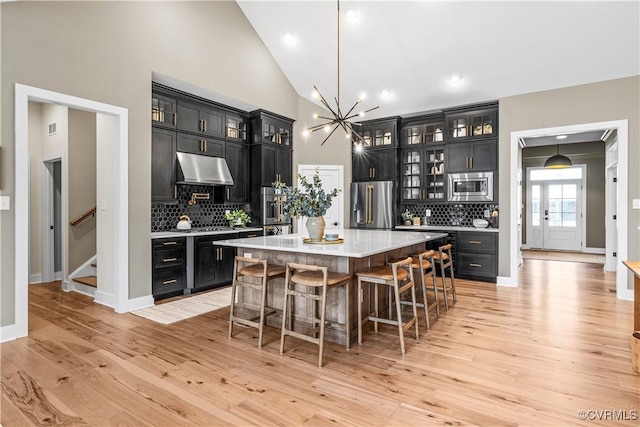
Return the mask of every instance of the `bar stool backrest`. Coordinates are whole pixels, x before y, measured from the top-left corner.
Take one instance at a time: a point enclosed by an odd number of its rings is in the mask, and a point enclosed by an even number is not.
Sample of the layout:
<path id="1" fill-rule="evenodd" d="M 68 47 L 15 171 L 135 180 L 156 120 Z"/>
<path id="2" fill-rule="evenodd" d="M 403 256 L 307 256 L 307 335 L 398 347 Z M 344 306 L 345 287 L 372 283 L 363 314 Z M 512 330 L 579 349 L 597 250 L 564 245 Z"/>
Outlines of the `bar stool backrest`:
<path id="1" fill-rule="evenodd" d="M 451 249 L 452 251 L 452 244 L 448 244 L 438 247 L 439 257 L 439 258 L 442 268 L 451 267 L 453 259 Z"/>

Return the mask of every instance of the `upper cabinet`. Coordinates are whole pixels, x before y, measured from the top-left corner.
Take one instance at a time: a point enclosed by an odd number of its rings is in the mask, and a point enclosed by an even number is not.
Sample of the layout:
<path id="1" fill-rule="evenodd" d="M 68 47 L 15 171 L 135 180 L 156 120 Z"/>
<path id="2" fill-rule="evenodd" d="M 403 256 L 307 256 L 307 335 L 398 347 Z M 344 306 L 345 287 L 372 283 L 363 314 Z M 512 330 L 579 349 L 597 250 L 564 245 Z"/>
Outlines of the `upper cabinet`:
<path id="1" fill-rule="evenodd" d="M 453 109 L 445 111 L 445 115 L 447 130 L 447 141 L 451 142 L 491 138 L 496 138 L 498 131 L 498 124 L 497 120 L 498 112 L 498 108 L 497 103 L 485 104 Z"/>
<path id="2" fill-rule="evenodd" d="M 445 139 L 444 115 L 438 115 L 436 116 L 431 116 L 417 117 L 410 120 L 403 121 L 401 133 L 401 147 L 428 145 L 433 145 L 442 144 Z"/>
<path id="3" fill-rule="evenodd" d="M 176 125 L 178 130 L 212 137 L 223 138 L 225 135 L 224 129 L 225 119 L 225 112 L 221 110 L 203 104 L 187 101 L 177 100 L 177 118 Z"/>
<path id="4" fill-rule="evenodd" d="M 362 139 L 362 144 L 364 149 L 386 148 L 396 147 L 398 143 L 399 116 L 390 118 L 378 119 L 364 122 L 360 122 L 362 126 L 354 126 L 353 130 L 359 134 Z"/>
<path id="5" fill-rule="evenodd" d="M 241 142 L 247 142 L 248 132 L 248 119 L 245 117 L 239 115 L 226 113 L 225 135 L 225 139 L 229 140 Z"/>
<path id="6" fill-rule="evenodd" d="M 176 132 L 166 129 L 152 128 L 152 151 L 151 194 L 152 202 L 161 203 L 176 203 L 177 192 L 176 183 Z"/>
<path id="7" fill-rule="evenodd" d="M 166 127 L 175 129 L 177 122 L 176 99 L 156 93 L 152 93 L 152 105 L 151 116 L 153 125 Z"/>
<path id="8" fill-rule="evenodd" d="M 262 110 L 258 110 L 252 114 L 251 125 L 252 125 L 253 143 L 267 143 L 279 145 L 292 149 L 292 136 L 293 120 L 271 113 Z"/>

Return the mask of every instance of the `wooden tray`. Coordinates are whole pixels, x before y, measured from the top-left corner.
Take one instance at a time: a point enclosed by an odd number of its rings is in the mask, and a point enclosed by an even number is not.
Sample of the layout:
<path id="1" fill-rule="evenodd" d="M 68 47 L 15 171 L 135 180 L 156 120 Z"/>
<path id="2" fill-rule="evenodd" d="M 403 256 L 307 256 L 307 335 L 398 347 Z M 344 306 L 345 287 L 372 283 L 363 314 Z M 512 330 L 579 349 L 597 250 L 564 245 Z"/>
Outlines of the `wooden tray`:
<path id="1" fill-rule="evenodd" d="M 306 237 L 304 238 L 303 239 L 303 243 L 308 244 L 320 244 L 324 245 L 333 244 L 340 244 L 344 243 L 344 239 L 343 238 L 339 238 L 336 240 L 328 241 L 323 238 L 321 241 L 311 241 L 310 238 Z"/>

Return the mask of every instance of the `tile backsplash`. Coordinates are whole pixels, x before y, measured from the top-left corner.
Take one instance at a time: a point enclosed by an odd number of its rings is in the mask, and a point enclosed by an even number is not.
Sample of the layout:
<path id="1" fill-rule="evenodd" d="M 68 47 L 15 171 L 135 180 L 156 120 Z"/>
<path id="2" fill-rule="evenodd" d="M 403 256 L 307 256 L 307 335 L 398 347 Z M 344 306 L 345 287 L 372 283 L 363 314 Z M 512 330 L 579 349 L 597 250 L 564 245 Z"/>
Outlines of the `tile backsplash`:
<path id="1" fill-rule="evenodd" d="M 248 204 L 228 203 L 221 203 L 214 201 L 214 187 L 208 186 L 180 185 L 178 188 L 178 201 L 174 204 L 152 203 L 151 208 L 151 232 L 174 230 L 181 215 L 188 215 L 192 222 L 192 227 L 213 226 L 227 226 L 228 222 L 225 218 L 225 210 L 243 209 L 251 215 L 253 220 L 257 222 L 250 213 Z M 197 200 L 196 204 L 189 206 L 187 203 L 191 198 L 192 193 L 210 193 L 210 200 Z"/>
<path id="2" fill-rule="evenodd" d="M 441 226 L 472 226 L 472 220 L 478 218 L 484 218 L 484 211 L 488 210 L 491 212 L 499 207 L 497 203 L 459 204 L 450 203 L 452 204 L 411 204 L 401 206 L 399 213 L 400 215 L 406 209 L 415 216 L 419 216 L 422 220 L 421 223 L 424 224 L 425 212 L 428 208 L 431 212 L 431 216 L 428 220 L 428 225 Z M 401 219 L 398 214 L 397 222 L 401 224 Z"/>

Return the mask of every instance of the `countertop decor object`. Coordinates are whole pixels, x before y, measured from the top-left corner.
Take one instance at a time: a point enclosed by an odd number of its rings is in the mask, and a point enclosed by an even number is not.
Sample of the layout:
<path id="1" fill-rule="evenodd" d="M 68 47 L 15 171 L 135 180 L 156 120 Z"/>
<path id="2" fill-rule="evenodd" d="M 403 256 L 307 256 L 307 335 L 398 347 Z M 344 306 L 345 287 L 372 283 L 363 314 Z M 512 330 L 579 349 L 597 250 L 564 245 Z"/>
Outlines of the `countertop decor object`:
<path id="1" fill-rule="evenodd" d="M 335 188 L 329 192 L 323 189 L 318 169 L 313 176 L 312 183 L 305 176 L 298 174 L 299 187 L 295 188 L 287 185 L 283 182 L 273 182 L 274 189 L 280 189 L 285 196 L 282 205 L 282 215 L 286 217 L 294 217 L 303 216 L 308 218 L 306 224 L 309 236 L 313 241 L 317 241 L 321 240 L 324 233 L 325 226 L 323 217 L 332 205 L 332 201 L 338 194 L 339 190 Z"/>
<path id="2" fill-rule="evenodd" d="M 483 219 L 473 219 L 473 221 L 472 222 L 474 227 L 479 228 L 484 228 L 488 227 L 489 223 L 487 220 Z"/>
<path id="3" fill-rule="evenodd" d="M 236 209 L 225 214 L 226 219 L 229 221 L 229 226 L 234 227 L 245 227 L 247 223 L 251 223 L 251 218 L 244 210 L 240 209 Z"/>
<path id="4" fill-rule="evenodd" d="M 187 230 L 191 229 L 192 226 L 190 218 L 186 215 L 181 215 L 179 218 L 179 222 L 177 223 L 176 228 L 182 230 Z"/>
<path id="5" fill-rule="evenodd" d="M 413 219 L 414 215 L 410 212 L 407 210 L 406 210 L 401 214 L 402 220 L 403 220 L 405 225 L 409 226 L 413 224 Z"/>

